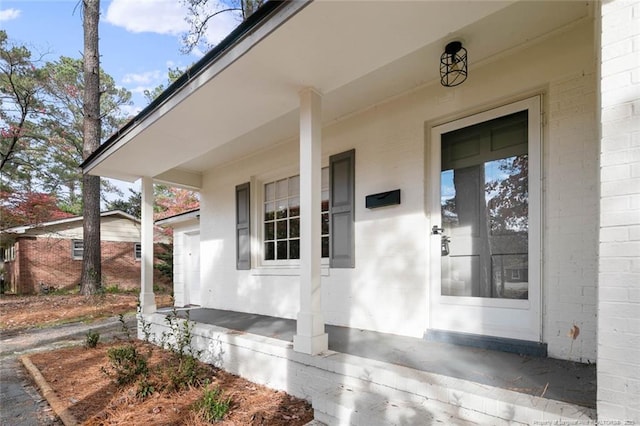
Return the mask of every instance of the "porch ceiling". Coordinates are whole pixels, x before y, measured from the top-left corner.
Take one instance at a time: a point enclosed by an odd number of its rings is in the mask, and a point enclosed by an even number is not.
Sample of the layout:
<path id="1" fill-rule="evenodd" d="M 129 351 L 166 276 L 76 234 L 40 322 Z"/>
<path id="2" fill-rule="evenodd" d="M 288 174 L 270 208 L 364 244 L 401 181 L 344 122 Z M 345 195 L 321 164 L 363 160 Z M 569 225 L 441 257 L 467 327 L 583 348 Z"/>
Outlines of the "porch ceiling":
<path id="1" fill-rule="evenodd" d="M 537 38 L 587 16 L 589 12 L 588 2 L 500 1 L 423 1 L 354 1 L 342 2 L 318 0 L 305 5 L 295 2 L 278 12 L 282 23 L 275 19 L 249 36 L 242 45 L 235 45 L 200 75 L 132 127 L 84 169 L 92 174 L 132 181 L 144 175 L 193 187 L 199 187 L 199 176 L 210 168 L 297 135 L 299 92 L 303 87 L 313 87 L 323 94 L 323 121 L 327 123 L 415 87 L 438 79 L 439 57 L 445 44 L 453 39 L 462 39 L 469 52 L 470 69 L 482 61 Z"/>

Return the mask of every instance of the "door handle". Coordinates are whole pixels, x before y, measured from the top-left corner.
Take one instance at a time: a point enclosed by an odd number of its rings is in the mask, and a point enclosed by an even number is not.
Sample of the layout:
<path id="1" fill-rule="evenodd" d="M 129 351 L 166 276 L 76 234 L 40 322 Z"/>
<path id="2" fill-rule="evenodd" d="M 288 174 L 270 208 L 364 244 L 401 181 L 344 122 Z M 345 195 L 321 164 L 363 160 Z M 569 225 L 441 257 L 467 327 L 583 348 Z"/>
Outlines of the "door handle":
<path id="1" fill-rule="evenodd" d="M 432 228 L 432 234 L 435 235 L 441 235 L 444 230 L 444 228 L 441 228 L 437 226 L 439 225 L 434 225 Z"/>
<path id="2" fill-rule="evenodd" d="M 451 240 L 450 239 L 449 237 L 443 234 L 441 237 L 441 256 L 448 256 L 450 252 L 449 244 Z"/>

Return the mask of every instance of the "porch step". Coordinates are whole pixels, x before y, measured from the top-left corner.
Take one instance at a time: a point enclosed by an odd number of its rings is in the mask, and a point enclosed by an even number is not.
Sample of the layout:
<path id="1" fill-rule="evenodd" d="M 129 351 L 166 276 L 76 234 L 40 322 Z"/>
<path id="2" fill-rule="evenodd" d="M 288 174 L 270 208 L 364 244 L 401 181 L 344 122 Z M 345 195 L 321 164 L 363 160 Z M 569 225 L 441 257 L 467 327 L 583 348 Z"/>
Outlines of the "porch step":
<path id="1" fill-rule="evenodd" d="M 310 395 L 316 418 L 330 426 L 337 425 L 424 425 L 437 423 L 460 425 L 519 425 L 529 424 L 533 420 L 591 422 L 595 419 L 595 410 L 571 404 L 498 388 L 462 379 L 453 378 L 345 354 L 336 354 L 329 357 L 339 361 L 328 367 L 333 371 L 340 371 L 339 381 L 324 381 L 323 387 L 317 383 Z"/>
<path id="2" fill-rule="evenodd" d="M 320 421 L 330 426 L 347 426 L 429 425 L 435 424 L 467 426 L 482 424 L 513 424 L 497 418 L 468 410 L 463 407 L 459 407 L 400 391 L 390 389 L 386 389 L 381 392 L 375 392 L 365 389 L 343 385 L 312 397 L 315 419 Z"/>

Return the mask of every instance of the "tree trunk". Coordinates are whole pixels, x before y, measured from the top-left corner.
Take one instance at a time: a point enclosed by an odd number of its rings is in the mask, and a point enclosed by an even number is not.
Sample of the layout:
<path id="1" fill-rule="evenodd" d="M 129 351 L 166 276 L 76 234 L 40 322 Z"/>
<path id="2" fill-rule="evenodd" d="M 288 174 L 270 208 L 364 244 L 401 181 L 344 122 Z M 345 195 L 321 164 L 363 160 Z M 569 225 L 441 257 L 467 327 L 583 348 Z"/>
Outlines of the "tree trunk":
<path id="1" fill-rule="evenodd" d="M 99 14 L 99 0 L 83 0 L 84 61 L 84 79 L 85 85 L 83 109 L 84 113 L 83 132 L 83 160 L 99 147 L 101 136 L 99 66 L 98 32 Z M 100 288 L 101 284 L 100 219 L 100 177 L 86 174 L 83 177 L 83 242 L 83 264 L 81 282 L 81 295 L 95 294 Z"/>

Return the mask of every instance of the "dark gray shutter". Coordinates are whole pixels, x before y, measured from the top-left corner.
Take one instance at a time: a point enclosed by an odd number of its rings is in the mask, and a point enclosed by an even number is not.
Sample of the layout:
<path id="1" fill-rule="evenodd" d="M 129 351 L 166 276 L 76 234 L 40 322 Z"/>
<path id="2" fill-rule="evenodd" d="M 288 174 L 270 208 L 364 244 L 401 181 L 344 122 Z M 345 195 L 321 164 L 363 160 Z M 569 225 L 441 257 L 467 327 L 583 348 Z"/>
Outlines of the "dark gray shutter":
<path id="1" fill-rule="evenodd" d="M 236 186 L 236 248 L 237 270 L 249 270 L 251 267 L 251 253 L 250 222 L 250 185 L 249 182 Z"/>
<path id="2" fill-rule="evenodd" d="M 354 231 L 355 213 L 354 209 L 355 179 L 355 149 L 329 157 L 330 205 L 330 267 L 335 268 L 355 268 L 355 246 Z"/>

